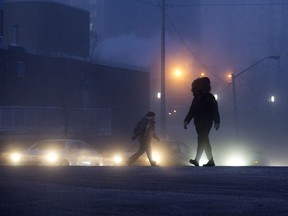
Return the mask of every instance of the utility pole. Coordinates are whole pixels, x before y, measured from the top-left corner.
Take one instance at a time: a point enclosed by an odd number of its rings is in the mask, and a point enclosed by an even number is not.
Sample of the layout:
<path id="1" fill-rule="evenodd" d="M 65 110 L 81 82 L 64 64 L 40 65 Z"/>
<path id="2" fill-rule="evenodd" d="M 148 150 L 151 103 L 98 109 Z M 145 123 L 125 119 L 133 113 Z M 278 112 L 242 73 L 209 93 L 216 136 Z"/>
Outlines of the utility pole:
<path id="1" fill-rule="evenodd" d="M 280 58 L 280 56 L 269 56 L 265 57 L 255 63 L 237 74 L 232 74 L 232 81 L 233 99 L 234 117 L 235 134 L 237 138 L 238 136 L 238 113 L 237 106 L 236 89 L 236 78 L 237 78 L 242 75 L 248 71 L 252 68 L 259 64 L 265 60 L 268 59 L 279 60 Z M 278 73 L 277 75 L 277 79 L 279 79 L 278 77 Z M 279 63 L 278 64 L 279 66 Z"/>
<path id="2" fill-rule="evenodd" d="M 166 102 L 165 75 L 165 0 L 161 0 L 161 16 L 162 20 L 161 25 L 161 120 L 161 132 L 163 137 L 166 138 Z"/>

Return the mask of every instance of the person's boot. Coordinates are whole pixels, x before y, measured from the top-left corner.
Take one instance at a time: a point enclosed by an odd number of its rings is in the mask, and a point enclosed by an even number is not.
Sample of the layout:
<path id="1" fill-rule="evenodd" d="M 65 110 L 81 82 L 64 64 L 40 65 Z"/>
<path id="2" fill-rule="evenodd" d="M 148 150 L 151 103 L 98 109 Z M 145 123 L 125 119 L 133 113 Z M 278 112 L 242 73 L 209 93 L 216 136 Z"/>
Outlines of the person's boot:
<path id="1" fill-rule="evenodd" d="M 212 159 L 208 161 L 209 162 L 203 165 L 204 166 L 210 166 L 208 167 L 212 166 L 215 166 L 215 163 L 213 159 Z"/>
<path id="2" fill-rule="evenodd" d="M 191 159 L 189 162 L 195 166 L 199 166 L 199 163 L 195 160 Z"/>
<path id="3" fill-rule="evenodd" d="M 157 165 L 156 161 L 152 161 L 151 164 L 151 166 L 157 166 Z"/>
<path id="4" fill-rule="evenodd" d="M 126 162 L 127 167 L 128 166 L 131 166 L 132 164 L 130 160 L 128 159 Z"/>

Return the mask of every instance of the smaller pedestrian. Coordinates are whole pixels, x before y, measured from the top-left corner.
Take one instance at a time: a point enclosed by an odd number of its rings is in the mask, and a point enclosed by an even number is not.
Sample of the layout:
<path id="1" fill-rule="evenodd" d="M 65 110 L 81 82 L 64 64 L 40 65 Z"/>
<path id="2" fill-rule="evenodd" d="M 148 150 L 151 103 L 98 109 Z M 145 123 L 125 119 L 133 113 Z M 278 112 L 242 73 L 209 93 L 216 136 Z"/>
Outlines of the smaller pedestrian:
<path id="1" fill-rule="evenodd" d="M 154 112 L 150 111 L 137 123 L 137 124 L 134 130 L 133 135 L 131 138 L 133 140 L 138 139 L 140 145 L 138 151 L 133 154 L 127 161 L 127 165 L 132 165 L 145 151 L 146 153 L 149 161 L 151 165 L 151 166 L 155 166 L 157 162 L 153 160 L 152 155 L 151 146 L 151 142 L 152 138 L 156 139 L 157 141 L 161 141 L 160 140 L 155 131 L 155 118 L 156 114 Z"/>

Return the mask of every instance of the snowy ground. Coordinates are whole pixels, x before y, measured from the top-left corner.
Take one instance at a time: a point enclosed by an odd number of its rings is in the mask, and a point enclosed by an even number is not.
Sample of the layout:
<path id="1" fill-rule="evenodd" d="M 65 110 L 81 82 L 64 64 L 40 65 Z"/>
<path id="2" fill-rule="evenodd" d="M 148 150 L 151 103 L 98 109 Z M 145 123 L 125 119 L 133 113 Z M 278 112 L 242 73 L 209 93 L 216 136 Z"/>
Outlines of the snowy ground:
<path id="1" fill-rule="evenodd" d="M 98 215 L 146 215 L 254 215 L 288 215 L 288 167 L 18 167 L 0 166 L 0 216 L 15 216 L 20 215 L 35 216 Z"/>

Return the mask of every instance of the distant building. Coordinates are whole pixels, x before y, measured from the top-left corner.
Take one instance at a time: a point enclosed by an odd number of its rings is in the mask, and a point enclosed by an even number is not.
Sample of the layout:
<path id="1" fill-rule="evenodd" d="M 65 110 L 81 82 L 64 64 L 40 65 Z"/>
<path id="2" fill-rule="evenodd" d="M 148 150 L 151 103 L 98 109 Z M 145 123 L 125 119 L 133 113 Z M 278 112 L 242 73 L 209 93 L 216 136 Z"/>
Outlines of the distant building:
<path id="1" fill-rule="evenodd" d="M 30 52 L 37 53 L 57 53 L 63 55 L 75 56 L 85 58 L 89 57 L 90 48 L 89 19 L 89 12 L 59 3 L 42 1 L 8 1 L 3 4 L 2 32 L 4 46 L 14 45 L 21 46 Z"/>
<path id="2" fill-rule="evenodd" d="M 2 13 L 0 29 L 0 54 L 0 143 L 6 140 L 17 140 L 67 137 L 87 140 L 118 141 L 129 139 L 135 122 L 149 110 L 149 72 L 142 68 L 103 62 L 92 62 L 88 60 L 89 48 L 89 13 L 80 9 L 77 9 L 57 3 L 34 1 L 8 1 L 4 3 Z"/>
<path id="3" fill-rule="evenodd" d="M 149 110 L 149 73 L 135 68 L 128 68 L 98 64 L 80 60 L 71 59 L 64 57 L 57 57 L 31 54 L 25 52 L 23 48 L 19 47 L 9 47 L 9 49 L 0 49 L 0 139 L 20 136 L 39 138 L 44 137 L 48 138 L 59 137 L 72 137 L 92 139 L 96 139 L 100 137 L 105 137 L 108 139 L 126 139 L 131 135 L 131 131 L 136 121 Z"/>

